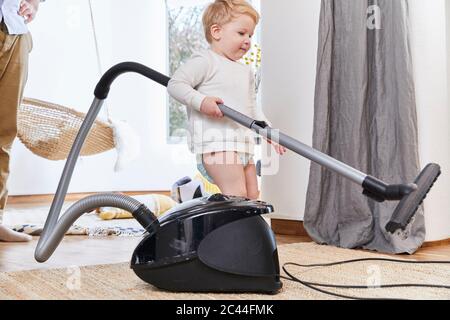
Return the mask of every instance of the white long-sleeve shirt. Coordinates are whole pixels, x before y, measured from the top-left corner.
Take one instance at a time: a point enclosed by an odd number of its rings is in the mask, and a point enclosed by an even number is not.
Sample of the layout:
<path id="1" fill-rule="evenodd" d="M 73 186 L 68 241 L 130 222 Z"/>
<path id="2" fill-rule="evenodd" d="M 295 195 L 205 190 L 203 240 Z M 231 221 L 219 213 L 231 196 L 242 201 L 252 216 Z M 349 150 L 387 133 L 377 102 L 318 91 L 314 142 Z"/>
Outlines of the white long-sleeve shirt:
<path id="1" fill-rule="evenodd" d="M 20 8 L 20 4 L 21 0 L 0 0 L 0 23 L 3 19 L 10 35 L 17 35 L 24 34 L 28 32 L 27 26 L 25 22 L 25 18 L 18 14 Z M 45 0 L 40 0 L 41 3 Z"/>
<path id="2" fill-rule="evenodd" d="M 188 142 L 191 152 L 198 154 L 223 151 L 234 151 L 254 154 L 254 133 L 236 122 L 226 117 L 217 120 L 200 113 L 200 107 L 205 97 L 209 96 L 221 98 L 227 106 L 254 119 L 267 121 L 263 115 L 258 110 L 256 105 L 255 82 L 253 71 L 250 67 L 244 64 L 230 60 L 208 49 L 196 53 L 174 73 L 167 88 L 170 95 L 182 104 L 187 106 L 188 120 Z"/>
<path id="3" fill-rule="evenodd" d="M 3 19 L 7 27 L 9 34 L 24 34 L 28 32 L 28 29 L 25 22 L 24 17 L 20 16 L 18 13 L 20 6 L 20 0 L 0 0 L 0 21 Z"/>

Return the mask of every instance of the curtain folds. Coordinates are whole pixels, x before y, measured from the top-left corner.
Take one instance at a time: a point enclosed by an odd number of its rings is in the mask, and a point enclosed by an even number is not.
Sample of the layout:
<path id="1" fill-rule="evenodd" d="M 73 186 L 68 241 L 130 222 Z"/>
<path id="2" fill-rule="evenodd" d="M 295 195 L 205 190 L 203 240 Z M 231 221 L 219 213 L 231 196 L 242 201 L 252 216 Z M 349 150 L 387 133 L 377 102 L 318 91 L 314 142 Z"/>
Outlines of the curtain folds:
<path id="1" fill-rule="evenodd" d="M 360 0 L 356 1 L 322 0 L 319 33 L 319 44 L 317 62 L 313 147 L 347 164 L 388 183 L 412 182 L 419 171 L 417 118 L 411 54 L 408 31 L 408 0 Z M 361 194 L 361 187 L 318 165 L 311 163 L 304 221 L 305 229 L 316 242 L 348 248 L 363 248 L 391 253 L 414 252 L 425 240 L 425 229 L 423 211 L 419 210 L 410 226 L 410 236 L 406 239 L 388 233 L 383 229 L 398 202 L 377 203 Z"/>

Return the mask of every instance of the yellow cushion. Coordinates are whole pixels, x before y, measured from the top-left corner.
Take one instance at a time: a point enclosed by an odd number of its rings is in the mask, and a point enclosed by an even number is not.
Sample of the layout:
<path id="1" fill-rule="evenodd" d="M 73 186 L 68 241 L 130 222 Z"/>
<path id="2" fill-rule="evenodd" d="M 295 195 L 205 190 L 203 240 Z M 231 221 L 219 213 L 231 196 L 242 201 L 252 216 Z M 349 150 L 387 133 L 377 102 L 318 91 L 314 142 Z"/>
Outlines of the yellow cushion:
<path id="1" fill-rule="evenodd" d="M 221 193 L 221 192 L 218 186 L 210 182 L 199 172 L 197 172 L 197 173 L 194 177 L 194 179 L 200 180 L 203 184 L 204 188 L 204 191 L 210 194 L 212 194 Z"/>
<path id="2" fill-rule="evenodd" d="M 173 207 L 177 204 L 173 199 L 167 196 L 158 194 L 150 194 L 148 195 L 134 196 L 135 199 L 143 203 L 158 217 L 160 216 Z M 101 207 L 98 211 L 99 217 L 104 220 L 121 219 L 126 219 L 133 218 L 131 213 L 125 210 L 117 208 L 109 207 Z"/>

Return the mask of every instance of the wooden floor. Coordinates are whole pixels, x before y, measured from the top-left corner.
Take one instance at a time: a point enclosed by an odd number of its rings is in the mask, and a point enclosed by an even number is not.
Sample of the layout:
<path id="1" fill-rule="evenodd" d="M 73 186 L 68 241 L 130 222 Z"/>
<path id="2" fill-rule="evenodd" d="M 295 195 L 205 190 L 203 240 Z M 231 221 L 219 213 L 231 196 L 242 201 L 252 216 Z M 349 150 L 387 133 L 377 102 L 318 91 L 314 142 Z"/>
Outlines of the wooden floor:
<path id="1" fill-rule="evenodd" d="M 119 237 L 115 236 L 105 237 L 71 236 L 66 236 L 51 258 L 45 263 L 40 264 L 34 260 L 34 251 L 39 237 L 34 237 L 33 241 L 26 243 L 10 243 L 0 242 L 0 272 L 65 267 L 115 263 L 126 262 L 130 261 L 131 256 L 135 247 L 141 239 L 136 237 Z M 414 255 L 403 255 L 400 257 L 421 260 L 450 260 L 450 245 L 445 243 L 438 245 L 420 248 Z M 311 241 L 308 237 L 296 236 L 276 235 L 278 245 L 301 242 L 306 242 Z M 30 204 L 22 204 L 16 203 L 9 205 L 17 208 L 30 206 Z"/>

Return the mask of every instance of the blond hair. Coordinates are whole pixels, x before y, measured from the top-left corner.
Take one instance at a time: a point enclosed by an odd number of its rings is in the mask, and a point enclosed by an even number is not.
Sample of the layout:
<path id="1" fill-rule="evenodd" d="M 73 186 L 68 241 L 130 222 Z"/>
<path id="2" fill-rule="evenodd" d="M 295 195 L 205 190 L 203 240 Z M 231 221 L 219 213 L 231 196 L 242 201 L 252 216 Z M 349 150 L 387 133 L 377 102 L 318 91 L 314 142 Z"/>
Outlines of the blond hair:
<path id="1" fill-rule="evenodd" d="M 245 0 L 216 0 L 208 6 L 205 11 L 202 19 L 204 28 L 205 36 L 209 44 L 212 42 L 212 38 L 210 30 L 212 26 L 216 24 L 221 26 L 233 20 L 236 16 L 240 14 L 244 14 L 250 16 L 254 21 L 256 26 L 258 24 L 260 17 L 259 13 Z"/>

